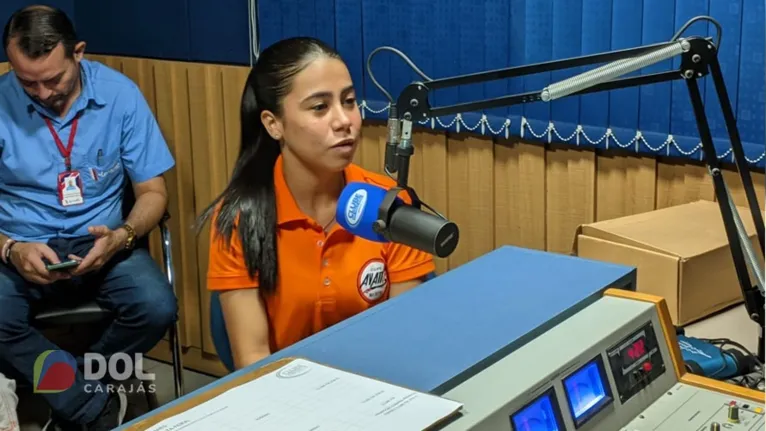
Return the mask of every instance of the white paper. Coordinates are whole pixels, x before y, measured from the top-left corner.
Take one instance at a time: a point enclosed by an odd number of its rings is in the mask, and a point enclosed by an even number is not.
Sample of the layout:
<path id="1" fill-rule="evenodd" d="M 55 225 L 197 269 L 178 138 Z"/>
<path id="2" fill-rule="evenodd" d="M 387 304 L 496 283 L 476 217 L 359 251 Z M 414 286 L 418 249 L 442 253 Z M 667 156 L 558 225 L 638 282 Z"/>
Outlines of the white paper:
<path id="1" fill-rule="evenodd" d="M 411 390 L 301 359 L 296 359 L 277 370 L 225 392 L 214 398 L 182 413 L 167 419 L 152 427 L 148 431 L 228 431 L 237 430 L 278 431 L 293 430 L 298 431 L 423 430 L 460 409 L 463 405 L 450 400 Z"/>

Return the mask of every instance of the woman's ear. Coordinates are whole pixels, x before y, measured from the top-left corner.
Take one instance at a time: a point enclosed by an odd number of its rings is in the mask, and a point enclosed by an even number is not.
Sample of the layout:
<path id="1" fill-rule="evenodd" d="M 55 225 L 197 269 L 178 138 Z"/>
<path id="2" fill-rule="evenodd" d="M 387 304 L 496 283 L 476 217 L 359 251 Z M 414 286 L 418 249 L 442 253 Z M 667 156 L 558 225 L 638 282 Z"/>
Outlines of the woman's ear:
<path id="1" fill-rule="evenodd" d="M 261 114 L 261 120 L 266 130 L 273 139 L 278 141 L 282 139 L 283 133 L 283 129 L 281 121 L 270 111 L 264 110 Z"/>

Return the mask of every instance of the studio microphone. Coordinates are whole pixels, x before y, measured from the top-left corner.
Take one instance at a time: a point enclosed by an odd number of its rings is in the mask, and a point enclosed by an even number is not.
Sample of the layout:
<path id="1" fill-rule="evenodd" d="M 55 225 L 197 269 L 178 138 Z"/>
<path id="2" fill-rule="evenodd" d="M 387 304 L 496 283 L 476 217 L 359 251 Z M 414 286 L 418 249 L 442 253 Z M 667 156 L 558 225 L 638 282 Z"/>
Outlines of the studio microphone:
<path id="1" fill-rule="evenodd" d="M 344 189 L 339 198 L 336 211 L 336 222 L 353 235 L 375 242 L 391 242 L 406 245 L 442 258 L 449 256 L 456 248 L 459 238 L 459 230 L 455 223 L 407 204 L 403 199 L 392 195 L 397 191 L 390 191 L 364 182 L 350 182 Z"/>

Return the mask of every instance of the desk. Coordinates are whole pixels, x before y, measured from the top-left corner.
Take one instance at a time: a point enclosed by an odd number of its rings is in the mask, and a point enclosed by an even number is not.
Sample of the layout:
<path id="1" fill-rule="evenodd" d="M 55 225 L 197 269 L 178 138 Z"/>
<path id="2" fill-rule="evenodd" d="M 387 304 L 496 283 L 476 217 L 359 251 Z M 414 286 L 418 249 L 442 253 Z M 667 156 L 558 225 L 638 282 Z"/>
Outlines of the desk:
<path id="1" fill-rule="evenodd" d="M 575 257 L 509 246 L 504 246 L 444 274 L 412 290 L 314 335 L 247 368 L 233 373 L 120 427 L 125 430 L 137 422 L 163 413 L 167 409 L 252 375 L 259 369 L 288 357 L 300 357 L 419 391 L 441 395 L 595 301 L 609 288 L 635 289 L 636 272 L 634 268 Z"/>

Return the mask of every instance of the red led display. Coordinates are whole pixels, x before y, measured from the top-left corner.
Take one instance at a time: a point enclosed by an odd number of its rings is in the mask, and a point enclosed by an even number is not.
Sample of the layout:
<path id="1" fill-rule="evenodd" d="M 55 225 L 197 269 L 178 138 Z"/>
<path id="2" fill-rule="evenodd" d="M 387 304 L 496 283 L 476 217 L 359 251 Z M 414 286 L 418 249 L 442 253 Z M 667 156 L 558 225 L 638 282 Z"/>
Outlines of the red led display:
<path id="1" fill-rule="evenodd" d="M 646 354 L 645 342 L 646 341 L 642 338 L 633 343 L 627 350 L 628 357 L 632 360 L 638 360 Z"/>

